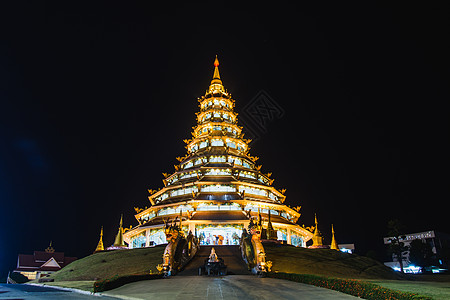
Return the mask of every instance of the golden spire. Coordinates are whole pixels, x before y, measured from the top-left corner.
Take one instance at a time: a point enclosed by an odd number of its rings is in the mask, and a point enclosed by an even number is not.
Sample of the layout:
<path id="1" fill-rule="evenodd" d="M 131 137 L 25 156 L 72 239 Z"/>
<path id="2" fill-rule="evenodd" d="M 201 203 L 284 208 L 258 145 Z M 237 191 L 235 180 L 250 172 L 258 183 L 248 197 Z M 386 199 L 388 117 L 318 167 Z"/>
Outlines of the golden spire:
<path id="1" fill-rule="evenodd" d="M 337 250 L 339 251 L 339 248 L 337 243 L 335 237 L 334 227 L 332 223 L 332 240 L 331 244 L 330 249 Z"/>
<path id="2" fill-rule="evenodd" d="M 317 216 L 315 213 L 315 228 L 313 238 L 312 237 L 313 242 L 313 246 L 323 246 L 323 239 L 321 235 L 319 230 L 318 229 L 318 225 Z"/>
<path id="3" fill-rule="evenodd" d="M 100 251 L 104 251 L 104 247 L 102 238 L 103 236 L 103 226 L 101 227 L 100 238 L 98 244 L 94 252 L 95 253 Z"/>
<path id="4" fill-rule="evenodd" d="M 213 81 L 212 79 L 211 84 L 222 84 L 222 82 L 220 78 L 219 69 L 218 70 L 219 62 L 217 56 L 217 54 L 214 62 L 215 70 L 214 68 Z"/>
<path id="5" fill-rule="evenodd" d="M 219 92 L 224 93 L 225 93 L 225 91 L 224 87 L 220 78 L 219 69 L 218 70 L 219 62 L 217 56 L 217 54 L 214 63 L 215 68 L 214 71 L 213 78 L 210 85 L 209 89 L 209 93 Z"/>
<path id="6" fill-rule="evenodd" d="M 117 233 L 114 244 L 115 247 L 126 247 L 125 242 L 124 244 L 123 234 L 123 230 L 122 226 L 123 222 L 123 215 L 121 215 L 121 216 L 118 233 Z"/>

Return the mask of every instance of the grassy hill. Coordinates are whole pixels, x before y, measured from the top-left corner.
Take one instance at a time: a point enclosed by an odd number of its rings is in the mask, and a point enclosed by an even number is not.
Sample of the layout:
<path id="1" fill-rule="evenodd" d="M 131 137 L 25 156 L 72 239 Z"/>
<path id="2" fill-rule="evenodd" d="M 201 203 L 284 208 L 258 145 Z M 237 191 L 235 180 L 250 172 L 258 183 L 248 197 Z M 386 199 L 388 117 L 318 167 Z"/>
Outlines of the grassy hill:
<path id="1" fill-rule="evenodd" d="M 311 249 L 299 248 L 288 245 L 280 245 L 268 243 L 263 245 L 266 251 L 266 259 L 273 262 L 272 271 L 305 274 L 314 274 L 335 277 L 369 279 L 397 279 L 400 277 L 390 269 L 379 262 L 369 258 L 327 249 Z M 64 281 L 89 281 L 108 278 L 117 275 L 141 274 L 150 272 L 157 273 L 156 266 L 162 262 L 162 256 L 165 245 L 161 245 L 156 247 L 127 250 L 106 251 L 97 253 L 75 261 L 56 273 L 49 276 L 57 282 Z"/>
<path id="2" fill-rule="evenodd" d="M 389 268 L 377 261 L 367 257 L 351 254 L 344 253 L 339 251 L 327 249 L 309 249 L 285 245 L 279 245 L 265 242 L 264 246 L 266 253 L 266 260 L 273 262 L 272 271 L 303 274 L 312 274 L 343 278 L 366 279 L 398 279 L 401 277 Z"/>
<path id="3" fill-rule="evenodd" d="M 111 277 L 117 274 L 119 275 L 140 274 L 152 272 L 157 274 L 156 265 L 162 263 L 162 256 L 166 245 L 156 246 L 157 247 L 126 250 L 120 250 L 99 252 L 73 262 L 61 270 L 50 275 L 49 278 L 53 278 L 55 282 L 62 281 L 89 281 L 103 279 Z"/>

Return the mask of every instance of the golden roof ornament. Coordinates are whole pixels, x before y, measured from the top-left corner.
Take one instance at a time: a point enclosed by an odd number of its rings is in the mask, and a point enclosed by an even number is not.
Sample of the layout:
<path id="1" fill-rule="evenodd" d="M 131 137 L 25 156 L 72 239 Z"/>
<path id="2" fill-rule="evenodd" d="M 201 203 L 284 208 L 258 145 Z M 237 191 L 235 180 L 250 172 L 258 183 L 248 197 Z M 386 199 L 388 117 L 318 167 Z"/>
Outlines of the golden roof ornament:
<path id="1" fill-rule="evenodd" d="M 50 253 L 54 253 L 55 251 L 55 250 L 52 246 L 52 241 L 50 241 L 49 248 L 48 246 L 45 250 L 45 252 Z"/>
<path id="2" fill-rule="evenodd" d="M 100 238 L 98 244 L 94 252 L 95 253 L 100 251 L 104 251 L 104 247 L 102 238 L 103 236 L 103 226 L 101 227 Z"/>
<path id="3" fill-rule="evenodd" d="M 337 250 L 339 251 L 339 248 L 337 243 L 335 237 L 334 227 L 332 223 L 332 240 L 331 244 L 330 249 Z"/>

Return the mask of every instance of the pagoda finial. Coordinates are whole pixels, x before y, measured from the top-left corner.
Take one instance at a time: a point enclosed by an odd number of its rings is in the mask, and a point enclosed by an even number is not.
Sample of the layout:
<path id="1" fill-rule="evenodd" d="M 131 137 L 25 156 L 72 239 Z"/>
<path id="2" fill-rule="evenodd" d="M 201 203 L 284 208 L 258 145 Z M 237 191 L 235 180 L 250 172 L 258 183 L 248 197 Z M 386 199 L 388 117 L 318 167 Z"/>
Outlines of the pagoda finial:
<path id="1" fill-rule="evenodd" d="M 118 233 L 117 233 L 114 244 L 115 247 L 126 247 L 125 242 L 124 244 L 123 233 L 123 227 L 122 229 L 123 221 L 123 213 L 121 216 Z"/>
<path id="2" fill-rule="evenodd" d="M 211 81 L 211 85 L 214 84 L 222 84 L 222 80 L 221 82 L 218 66 L 219 66 L 219 61 L 216 54 L 216 57 L 214 62 L 215 70 L 214 68 L 213 80 Z"/>
<path id="3" fill-rule="evenodd" d="M 332 223 L 332 241 L 330 247 L 330 249 L 337 250 L 339 250 L 338 244 L 337 243 L 335 237 L 334 227 Z"/>
<path id="4" fill-rule="evenodd" d="M 216 54 L 215 60 L 214 63 L 215 70 L 214 68 L 213 78 L 210 85 L 208 93 L 212 93 L 218 92 L 222 93 L 226 93 L 220 77 L 218 66 L 219 66 L 219 61 Z"/>
<path id="5" fill-rule="evenodd" d="M 217 53 L 216 55 L 214 63 L 214 66 L 217 67 L 219 66 L 219 62 L 217 57 Z"/>
<path id="6" fill-rule="evenodd" d="M 104 251 L 104 247 L 102 238 L 103 236 L 103 226 L 101 227 L 100 238 L 98 244 L 94 252 L 95 253 L 100 251 Z"/>

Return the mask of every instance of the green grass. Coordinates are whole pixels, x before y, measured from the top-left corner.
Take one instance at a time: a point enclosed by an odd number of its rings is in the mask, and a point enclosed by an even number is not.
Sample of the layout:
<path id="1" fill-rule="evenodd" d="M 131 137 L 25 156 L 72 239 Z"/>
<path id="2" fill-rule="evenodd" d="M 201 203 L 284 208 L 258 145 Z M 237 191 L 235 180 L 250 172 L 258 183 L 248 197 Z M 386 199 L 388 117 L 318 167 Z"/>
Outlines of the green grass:
<path id="1" fill-rule="evenodd" d="M 407 289 L 403 290 L 397 290 L 381 286 L 377 284 L 361 280 L 351 279 L 333 278 L 319 275 L 286 273 L 270 273 L 266 275 L 269 277 L 282 279 L 309 284 L 334 290 L 364 299 L 373 300 L 389 299 L 396 300 L 433 300 L 430 296 L 422 294 L 420 292 L 413 292 Z"/>
<path id="2" fill-rule="evenodd" d="M 272 271 L 279 272 L 302 274 L 309 274 L 340 278 L 365 279 L 400 279 L 401 276 L 379 262 L 370 258 L 328 249 L 309 249 L 287 245 L 281 245 L 265 243 L 264 248 L 266 252 L 266 261 L 273 261 Z"/>
<path id="3" fill-rule="evenodd" d="M 157 247 L 125 250 L 106 251 L 97 253 L 75 261 L 70 264 L 59 271 L 52 274 L 48 277 L 54 279 L 56 283 L 62 281 L 94 281 L 109 278 L 118 275 L 146 274 L 151 272 L 157 273 L 156 266 L 162 262 L 162 257 L 165 245 L 162 245 Z"/>
<path id="4" fill-rule="evenodd" d="M 450 282 L 439 282 L 423 281 L 385 280 L 369 280 L 373 283 L 390 289 L 402 291 L 406 292 L 410 292 L 432 297 L 434 299 L 439 300 L 450 299 Z"/>

